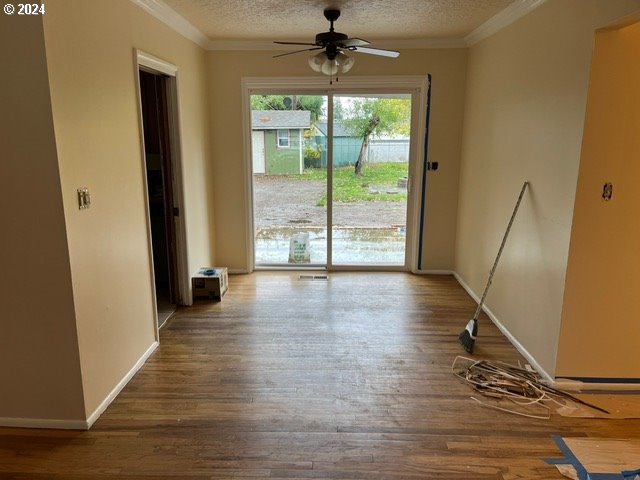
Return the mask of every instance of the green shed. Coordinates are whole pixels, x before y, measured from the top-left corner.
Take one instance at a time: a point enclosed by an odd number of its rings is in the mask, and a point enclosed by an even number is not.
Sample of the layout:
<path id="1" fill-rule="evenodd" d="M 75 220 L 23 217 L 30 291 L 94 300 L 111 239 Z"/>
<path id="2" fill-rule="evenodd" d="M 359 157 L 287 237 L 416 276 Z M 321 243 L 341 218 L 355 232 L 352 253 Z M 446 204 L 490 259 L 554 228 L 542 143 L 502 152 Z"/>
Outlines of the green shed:
<path id="1" fill-rule="evenodd" d="M 309 129 L 311 117 L 309 111 L 301 110 L 268 110 L 264 111 L 252 111 L 252 152 L 253 174 L 277 175 L 298 174 L 303 173 L 304 167 L 303 147 L 304 139 L 304 130 Z"/>

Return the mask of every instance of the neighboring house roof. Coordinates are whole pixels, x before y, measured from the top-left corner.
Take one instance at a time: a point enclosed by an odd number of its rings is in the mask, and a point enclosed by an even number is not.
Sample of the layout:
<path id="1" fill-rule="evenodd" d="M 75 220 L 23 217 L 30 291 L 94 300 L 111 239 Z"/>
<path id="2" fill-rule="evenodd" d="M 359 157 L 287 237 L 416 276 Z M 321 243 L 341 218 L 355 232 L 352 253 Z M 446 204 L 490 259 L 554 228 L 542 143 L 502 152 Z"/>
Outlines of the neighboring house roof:
<path id="1" fill-rule="evenodd" d="M 334 122 L 334 137 L 347 137 L 362 138 L 355 135 L 346 128 L 342 123 Z M 375 135 L 375 140 L 387 141 L 391 140 L 398 141 L 406 141 L 410 138 L 408 135 L 394 134 L 389 135 Z M 327 136 L 327 122 L 319 122 L 315 125 L 321 136 Z"/>
<path id="2" fill-rule="evenodd" d="M 334 137 L 353 137 L 354 135 L 348 130 L 346 128 L 343 124 L 334 121 L 333 133 Z M 327 122 L 318 122 L 316 125 L 317 128 L 322 135 L 327 136 Z"/>
<path id="3" fill-rule="evenodd" d="M 310 111 L 300 110 L 267 110 L 265 111 L 252 111 L 252 118 L 251 122 L 253 130 L 293 129 L 310 129 L 311 119 Z"/>

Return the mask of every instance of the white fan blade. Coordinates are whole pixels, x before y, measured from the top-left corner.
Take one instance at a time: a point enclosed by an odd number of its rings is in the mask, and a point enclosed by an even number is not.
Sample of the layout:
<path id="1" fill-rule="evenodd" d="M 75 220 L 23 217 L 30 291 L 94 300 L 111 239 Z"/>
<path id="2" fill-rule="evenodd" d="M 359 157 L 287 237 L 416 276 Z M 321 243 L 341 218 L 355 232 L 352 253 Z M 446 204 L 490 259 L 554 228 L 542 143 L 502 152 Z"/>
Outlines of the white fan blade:
<path id="1" fill-rule="evenodd" d="M 348 47 L 356 47 L 368 45 L 371 43 L 363 39 L 357 38 L 350 38 L 345 40 L 338 42 L 341 46 Z"/>
<path id="2" fill-rule="evenodd" d="M 400 52 L 391 50 L 382 49 L 374 48 L 360 47 L 356 47 L 353 51 L 363 53 L 376 55 L 394 58 L 397 58 L 400 54 Z"/>

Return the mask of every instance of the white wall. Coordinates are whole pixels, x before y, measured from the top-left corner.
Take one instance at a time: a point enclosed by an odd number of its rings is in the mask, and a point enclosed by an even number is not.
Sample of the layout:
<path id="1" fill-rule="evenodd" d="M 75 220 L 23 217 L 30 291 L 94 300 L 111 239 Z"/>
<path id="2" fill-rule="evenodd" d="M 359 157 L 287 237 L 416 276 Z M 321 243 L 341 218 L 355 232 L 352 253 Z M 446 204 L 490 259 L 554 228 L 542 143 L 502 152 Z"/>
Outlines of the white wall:
<path id="1" fill-rule="evenodd" d="M 523 180 L 531 181 L 531 189 L 524 199 L 496 274 L 486 305 L 548 374 L 554 375 L 570 235 L 594 33 L 595 29 L 640 7 L 640 2 L 627 0 L 549 0 L 536 10 L 489 38 L 472 47 L 469 54 L 461 168 L 455 267 L 464 281 L 477 293 L 481 293 Z M 481 336 L 476 345 L 481 356 L 482 340 Z"/>

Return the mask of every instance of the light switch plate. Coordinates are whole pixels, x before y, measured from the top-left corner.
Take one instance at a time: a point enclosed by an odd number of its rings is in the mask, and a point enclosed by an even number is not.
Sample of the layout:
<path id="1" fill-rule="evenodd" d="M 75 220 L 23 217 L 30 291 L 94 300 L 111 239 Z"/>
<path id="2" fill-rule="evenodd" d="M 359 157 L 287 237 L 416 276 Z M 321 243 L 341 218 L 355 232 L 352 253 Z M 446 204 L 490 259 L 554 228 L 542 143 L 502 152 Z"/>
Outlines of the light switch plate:
<path id="1" fill-rule="evenodd" d="M 90 207 L 91 201 L 90 194 L 88 188 L 85 187 L 81 188 L 77 188 L 79 209 L 87 209 Z"/>

